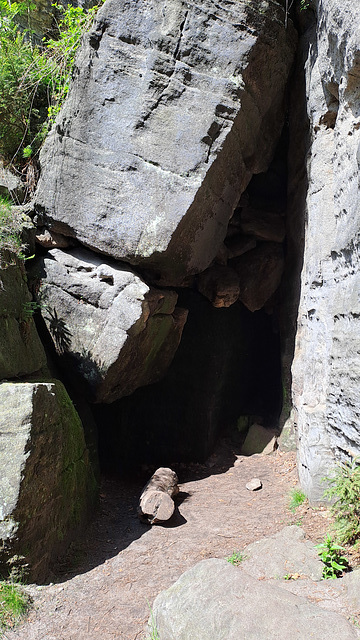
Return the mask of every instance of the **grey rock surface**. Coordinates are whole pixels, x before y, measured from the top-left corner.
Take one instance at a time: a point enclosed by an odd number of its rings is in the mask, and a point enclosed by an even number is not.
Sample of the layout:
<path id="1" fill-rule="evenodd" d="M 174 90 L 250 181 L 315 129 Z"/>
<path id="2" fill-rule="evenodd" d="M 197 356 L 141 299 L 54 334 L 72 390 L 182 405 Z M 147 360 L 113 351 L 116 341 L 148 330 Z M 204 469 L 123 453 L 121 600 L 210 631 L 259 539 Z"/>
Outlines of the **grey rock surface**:
<path id="1" fill-rule="evenodd" d="M 268 242 L 259 245 L 255 248 L 247 252 L 231 261 L 231 265 L 238 274 L 240 290 L 239 298 L 250 311 L 260 310 L 276 291 L 280 284 L 284 269 L 284 264 L 283 249 L 280 244 L 272 242 Z"/>
<path id="2" fill-rule="evenodd" d="M 0 485 L 0 570 L 3 577 L 14 568 L 24 568 L 32 581 L 41 581 L 47 578 L 50 564 L 58 552 L 66 546 L 74 534 L 88 520 L 90 509 L 95 506 L 97 490 L 96 482 L 90 465 L 81 422 L 62 384 L 58 380 L 39 383 L 0 383 L 0 464 L 1 468 Z"/>
<path id="3" fill-rule="evenodd" d="M 52 249 L 39 264 L 38 273 L 41 283 L 39 291 L 43 317 L 59 355 L 70 358 L 74 376 L 81 378 L 94 401 L 109 402 L 130 394 L 138 387 L 156 381 L 164 374 L 172 359 L 180 340 L 182 330 L 188 312 L 176 308 L 177 294 L 172 291 L 164 291 L 151 288 L 129 268 L 104 259 L 84 249 L 76 249 L 66 252 L 59 249 Z"/>
<path id="4" fill-rule="evenodd" d="M 242 455 L 252 455 L 258 453 L 263 453 L 267 454 L 274 451 L 276 439 L 273 431 L 258 424 L 256 422 L 250 426 L 244 442 L 241 448 Z"/>
<path id="5" fill-rule="evenodd" d="M 255 542 L 247 546 L 244 550 L 245 559 L 242 563 L 242 569 L 251 575 L 256 578 L 274 578 L 281 579 L 290 574 L 299 574 L 303 577 L 308 577 L 313 580 L 320 581 L 322 577 L 323 565 L 313 544 L 305 539 L 304 531 L 296 525 L 292 525 L 284 528 L 279 532 L 269 537 Z"/>
<path id="6" fill-rule="evenodd" d="M 34 322 L 33 315 L 32 298 L 28 289 L 24 262 L 13 255 L 9 255 L 9 263 L 0 270 L 0 380 L 29 374 L 39 371 L 46 363 L 45 353 L 37 332 Z"/>
<path id="7" fill-rule="evenodd" d="M 17 202 L 22 200 L 24 194 L 24 190 L 23 185 L 19 177 L 17 176 L 4 166 L 0 159 L 0 195 L 6 198 L 12 199 L 13 201 Z"/>
<path id="8" fill-rule="evenodd" d="M 250 640 L 281 640 L 289 637 L 289 633 L 297 640 L 325 640 L 351 639 L 358 637 L 344 617 L 331 611 L 323 611 L 306 598 L 288 592 L 280 586 L 260 581 L 239 568 L 219 559 L 209 559 L 199 563 L 182 575 L 176 583 L 156 598 L 153 607 L 153 617 L 160 640 L 232 640 L 243 638 Z"/>
<path id="9" fill-rule="evenodd" d="M 296 411 L 295 422 L 297 426 L 299 442 L 298 449 L 300 481 L 305 492 L 312 502 L 322 501 L 324 488 L 323 477 L 328 476 L 339 458 L 349 457 L 360 453 L 359 421 L 360 417 L 359 391 L 360 369 L 360 284 L 359 261 L 360 220 L 359 215 L 360 200 L 359 183 L 360 141 L 359 105 L 360 101 L 360 6 L 351 0 L 315 2 L 315 19 L 302 38 L 302 52 L 305 64 L 307 116 L 310 124 L 309 146 L 306 150 L 308 191 L 306 201 L 305 246 L 300 295 L 294 363 L 292 368 L 293 382 L 293 401 Z"/>
<path id="10" fill-rule="evenodd" d="M 258 478 L 253 478 L 245 484 L 247 490 L 248 489 L 250 491 L 256 491 L 262 488 L 262 483 L 260 479 Z"/>
<path id="11" fill-rule="evenodd" d="M 239 278 L 235 270 L 223 265 L 216 264 L 211 267 L 198 276 L 197 281 L 197 286 L 200 293 L 210 300 L 215 308 L 225 308 L 230 306 L 236 302 L 240 294 Z"/>
<path id="12" fill-rule="evenodd" d="M 357 569 L 351 572 L 344 575 L 342 581 L 346 589 L 348 602 L 350 602 L 355 611 L 360 611 L 360 571 L 357 567 Z"/>
<path id="13" fill-rule="evenodd" d="M 116 0 L 107 0 L 81 50 L 68 99 L 43 149 L 41 157 L 42 171 L 36 198 L 36 209 L 43 213 L 53 230 L 76 238 L 92 249 L 152 270 L 153 278 L 165 284 L 180 284 L 186 275 L 201 272 L 212 262 L 225 237 L 227 225 L 240 196 L 253 174 L 266 170 L 283 124 L 284 93 L 295 49 L 296 35 L 291 23 L 284 29 L 284 8 L 277 2 L 263 2 L 261 8 L 243 0 L 236 2 L 201 0 L 195 5 L 178 0 L 165 3 Z"/>

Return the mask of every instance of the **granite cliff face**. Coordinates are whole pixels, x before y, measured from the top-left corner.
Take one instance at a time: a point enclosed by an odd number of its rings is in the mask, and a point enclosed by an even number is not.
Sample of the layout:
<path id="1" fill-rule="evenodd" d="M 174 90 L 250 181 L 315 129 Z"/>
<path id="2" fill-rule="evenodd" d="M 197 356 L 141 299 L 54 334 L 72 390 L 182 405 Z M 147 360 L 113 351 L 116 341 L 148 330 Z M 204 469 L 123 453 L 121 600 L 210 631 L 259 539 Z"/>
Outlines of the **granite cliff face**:
<path id="1" fill-rule="evenodd" d="M 360 351 L 359 333 L 360 301 L 359 247 L 360 229 L 359 206 L 360 117 L 360 9 L 351 1 L 321 0 L 314 4 L 315 18 L 302 37 L 300 44 L 301 64 L 305 75 L 306 113 L 309 123 L 309 133 L 306 163 L 308 185 L 305 206 L 304 249 L 295 355 L 292 369 L 293 377 L 293 403 L 295 408 L 299 443 L 298 450 L 300 479 L 306 492 L 313 501 L 321 499 L 324 488 L 321 478 L 326 477 L 338 458 L 349 458 L 360 453 L 359 429 L 360 409 L 359 401 Z"/>
<path id="2" fill-rule="evenodd" d="M 307 177 L 308 187 L 306 196 L 304 249 L 295 355 L 293 365 L 293 403 L 295 408 L 299 442 L 298 450 L 300 479 L 306 492 L 313 501 L 321 499 L 324 488 L 321 478 L 327 475 L 339 457 L 349 458 L 359 453 L 360 444 L 359 431 L 360 406 L 358 396 L 360 368 L 359 316 L 360 308 L 359 240 L 360 234 L 359 197 L 360 125 L 360 11 L 352 1 L 321 0 L 314 3 L 315 19 L 301 39 L 300 48 L 304 63 L 307 118 L 309 122 L 309 144 L 307 158 Z"/>

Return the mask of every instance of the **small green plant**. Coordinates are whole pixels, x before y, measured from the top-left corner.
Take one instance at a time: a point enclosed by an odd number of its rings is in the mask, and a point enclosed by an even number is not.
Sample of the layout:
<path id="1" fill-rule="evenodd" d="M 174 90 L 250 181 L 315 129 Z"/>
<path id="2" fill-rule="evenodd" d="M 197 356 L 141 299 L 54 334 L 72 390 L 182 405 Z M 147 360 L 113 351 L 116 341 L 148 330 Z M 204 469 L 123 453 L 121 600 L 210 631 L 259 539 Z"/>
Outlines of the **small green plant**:
<path id="1" fill-rule="evenodd" d="M 329 534 L 328 534 L 323 543 L 316 545 L 320 559 L 324 563 L 323 574 L 323 579 L 334 579 L 340 576 L 348 567 L 348 560 L 339 552 L 344 551 L 344 548 L 334 542 Z"/>
<path id="2" fill-rule="evenodd" d="M 0 581 L 0 630 L 14 627 L 24 616 L 28 610 L 30 605 L 30 598 L 23 590 L 21 586 L 12 582 Z"/>
<path id="3" fill-rule="evenodd" d="M 329 487 L 324 494 L 324 498 L 334 501 L 330 509 L 335 518 L 335 528 L 337 541 L 341 544 L 354 544 L 360 539 L 360 468 L 359 459 L 355 459 L 351 462 L 338 465 L 333 476 L 323 479 L 328 483 Z"/>
<path id="4" fill-rule="evenodd" d="M 234 551 L 232 555 L 226 558 L 227 561 L 234 566 L 239 566 L 241 563 L 245 558 L 245 557 L 242 552 L 238 551 L 239 552 Z"/>
<path id="5" fill-rule="evenodd" d="M 34 313 L 41 308 L 41 306 L 39 302 L 35 301 L 28 301 L 23 303 L 21 317 L 23 322 L 28 322 L 32 318 Z"/>
<path id="6" fill-rule="evenodd" d="M 294 488 L 290 493 L 290 496 L 288 508 L 294 513 L 298 507 L 306 501 L 306 497 L 304 493 L 299 489 Z"/>
<path id="7" fill-rule="evenodd" d="M 149 634 L 146 640 L 160 640 L 160 636 L 157 627 L 152 608 L 151 607 L 148 601 L 147 602 L 150 613 L 149 628 Z"/>

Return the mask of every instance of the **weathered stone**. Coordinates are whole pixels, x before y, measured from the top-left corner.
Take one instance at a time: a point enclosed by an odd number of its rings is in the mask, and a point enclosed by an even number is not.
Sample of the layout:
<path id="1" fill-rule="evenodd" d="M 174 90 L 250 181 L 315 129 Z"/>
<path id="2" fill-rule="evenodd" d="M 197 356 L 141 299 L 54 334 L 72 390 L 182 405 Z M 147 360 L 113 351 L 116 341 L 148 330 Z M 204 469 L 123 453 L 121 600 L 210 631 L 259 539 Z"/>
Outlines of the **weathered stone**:
<path id="1" fill-rule="evenodd" d="M 250 491 L 256 491 L 262 488 L 262 483 L 260 479 L 258 478 L 254 478 L 245 484 L 246 488 Z"/>
<path id="2" fill-rule="evenodd" d="M 278 441 L 279 449 L 283 451 L 296 451 L 297 449 L 298 442 L 296 425 L 295 424 L 295 411 L 296 410 L 292 409 L 289 417 L 286 421 L 283 427 L 280 435 Z"/>
<path id="3" fill-rule="evenodd" d="M 242 569 L 255 578 L 283 578 L 287 575 L 297 573 L 303 577 L 307 576 L 316 582 L 321 580 L 324 565 L 319 558 L 317 550 L 311 542 L 306 540 L 304 531 L 296 525 L 292 525 L 285 528 L 273 535 L 250 544 L 244 549 L 243 554 L 245 558 L 241 565 Z"/>
<path id="4" fill-rule="evenodd" d="M 158 632 L 159 637 L 168 640 L 187 640 L 191 639 L 212 640 L 238 640 L 242 638 L 249 640 L 277 640 L 288 637 L 290 631 L 295 640 L 309 640 L 309 633 L 314 640 L 336 640 L 340 637 L 345 640 L 350 640 L 357 637 L 356 633 L 344 617 L 337 613 L 321 609 L 304 597 L 293 595 L 275 583 L 269 584 L 256 578 L 242 570 L 241 566 L 236 568 L 224 560 L 210 559 L 199 563 L 182 575 L 176 583 L 156 597 L 152 610 L 152 619 Z"/>
<path id="5" fill-rule="evenodd" d="M 360 369 L 360 294 L 359 259 L 360 220 L 358 215 L 360 204 L 359 189 L 360 129 L 359 124 L 360 78 L 360 6 L 350 0 L 339 3 L 335 0 L 314 2 L 317 10 L 315 19 L 302 38 L 301 49 L 305 63 L 307 117 L 310 125 L 309 142 L 304 150 L 303 167 L 306 161 L 308 188 L 306 208 L 304 266 L 302 271 L 295 354 L 292 370 L 293 380 L 293 403 L 295 407 L 299 441 L 299 474 L 302 487 L 311 501 L 322 501 L 324 488 L 323 477 L 328 476 L 336 461 L 350 453 L 360 454 L 359 422 L 360 418 L 359 391 Z"/>
<path id="6" fill-rule="evenodd" d="M 258 453 L 270 453 L 275 450 L 276 442 L 276 438 L 273 431 L 258 424 L 252 424 L 250 427 L 243 444 L 241 450 L 242 455 L 252 455 Z"/>
<path id="7" fill-rule="evenodd" d="M 360 571 L 358 568 L 355 570 L 345 574 L 342 579 L 342 583 L 346 586 L 347 598 L 351 605 L 355 611 L 360 611 Z"/>
<path id="8" fill-rule="evenodd" d="M 178 478 L 175 472 L 168 468 L 160 467 L 153 475 L 144 488 L 141 495 L 138 510 L 138 515 L 141 520 L 152 524 L 168 520 L 173 515 L 175 508 L 173 497 L 178 494 L 179 490 L 178 485 Z"/>
<path id="9" fill-rule="evenodd" d="M 284 267 L 283 250 L 280 244 L 268 242 L 258 245 L 256 248 L 231 261 L 231 266 L 235 269 L 239 276 L 240 286 L 240 293 L 239 298 L 250 311 L 260 310 L 275 292 L 279 286 L 283 272 Z"/>
<path id="10" fill-rule="evenodd" d="M 80 52 L 69 97 L 43 149 L 41 157 L 42 171 L 36 198 L 36 208 L 44 213 L 52 230 L 75 237 L 88 247 L 133 264 L 141 264 L 152 270 L 153 279 L 169 284 L 181 283 L 186 275 L 202 272 L 211 263 L 224 239 L 229 219 L 252 174 L 266 170 L 283 123 L 284 91 L 292 61 L 296 38 L 292 25 L 284 26 L 284 10 L 279 2 L 265 3 L 260 11 L 244 0 L 235 3 L 202 1 L 194 5 L 175 0 L 164 5 L 154 0 L 148 2 L 116 0 L 106 0 Z"/>
<path id="11" fill-rule="evenodd" d="M 61 234 L 44 229 L 38 232 L 36 236 L 36 242 L 42 246 L 46 248 L 67 248 L 73 244 L 72 239 Z"/>
<path id="12" fill-rule="evenodd" d="M 28 569 L 30 578 L 35 581 L 42 581 L 47 577 L 51 562 L 89 516 L 89 511 L 95 504 L 97 488 L 89 462 L 81 422 L 62 384 L 57 381 L 40 383 L 0 383 L 1 428 L 0 447 L 0 462 L 2 471 L 0 479 L 0 563 L 1 575 L 6 575 L 12 567 L 22 566 Z"/>
<path id="13" fill-rule="evenodd" d="M 10 199 L 15 202 L 22 201 L 24 194 L 24 190 L 23 185 L 19 177 L 4 167 L 4 166 L 0 159 L 0 195 Z"/>
<path id="14" fill-rule="evenodd" d="M 237 231 L 237 235 L 233 235 L 227 236 L 225 243 L 228 253 L 228 257 L 229 259 L 238 257 L 251 250 L 256 247 L 256 241 L 254 238 L 240 235 L 238 235 L 238 229 Z"/>
<path id="15" fill-rule="evenodd" d="M 184 310 L 175 308 L 177 297 L 176 292 L 151 289 L 130 269 L 108 261 L 84 249 L 76 249 L 66 252 L 54 248 L 40 263 L 40 296 L 42 303 L 42 314 L 58 353 L 70 359 L 73 374 L 84 381 L 92 399 L 97 402 L 110 402 L 131 393 L 140 386 L 154 382 L 163 375 L 170 363 L 178 345 L 187 314 Z"/>
<path id="16" fill-rule="evenodd" d="M 240 291 L 239 282 L 239 278 L 235 270 L 222 265 L 214 265 L 198 276 L 197 280 L 197 284 L 199 292 L 212 302 L 213 306 L 216 308 L 228 307 L 235 303 L 239 296 Z"/>
<path id="17" fill-rule="evenodd" d="M 38 371 L 47 363 L 45 353 L 37 333 L 33 318 L 34 307 L 30 293 L 27 286 L 27 279 L 23 260 L 18 259 L 15 255 L 9 255 L 10 261 L 8 265 L 0 270 L 0 379 L 11 378 L 28 374 Z"/>
<path id="18" fill-rule="evenodd" d="M 245 234 L 252 235 L 261 240 L 277 242 L 282 243 L 285 237 L 285 221 L 279 214 L 259 209 L 258 210 L 248 207 L 241 214 L 241 231 Z"/>

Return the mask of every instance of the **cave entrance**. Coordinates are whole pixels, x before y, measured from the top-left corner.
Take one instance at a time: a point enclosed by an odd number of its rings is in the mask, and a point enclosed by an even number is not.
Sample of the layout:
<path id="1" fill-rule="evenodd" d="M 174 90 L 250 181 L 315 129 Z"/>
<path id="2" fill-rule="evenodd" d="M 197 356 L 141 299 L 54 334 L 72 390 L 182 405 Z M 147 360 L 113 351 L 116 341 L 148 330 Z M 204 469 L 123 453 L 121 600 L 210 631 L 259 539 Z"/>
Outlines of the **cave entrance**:
<path id="1" fill-rule="evenodd" d="M 281 362 L 281 339 L 279 327 L 283 295 L 281 287 L 284 271 L 286 248 L 287 166 L 288 136 L 285 128 L 267 172 L 253 176 L 230 221 L 226 238 L 215 262 L 187 288 L 178 289 L 178 305 L 189 311 L 180 346 L 166 375 L 160 382 L 139 389 L 133 394 L 110 405 L 97 405 L 94 410 L 98 426 L 100 460 L 103 471 L 127 471 L 142 463 L 165 465 L 182 461 L 204 461 L 211 452 L 219 435 L 232 431 L 240 440 L 253 421 L 271 429 L 278 429 L 283 400 Z"/>

